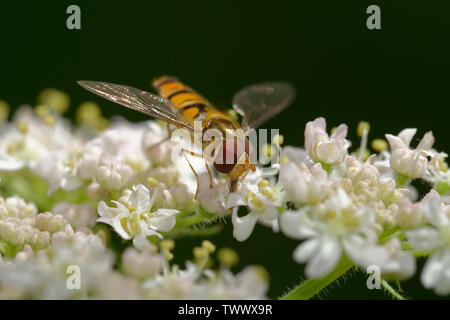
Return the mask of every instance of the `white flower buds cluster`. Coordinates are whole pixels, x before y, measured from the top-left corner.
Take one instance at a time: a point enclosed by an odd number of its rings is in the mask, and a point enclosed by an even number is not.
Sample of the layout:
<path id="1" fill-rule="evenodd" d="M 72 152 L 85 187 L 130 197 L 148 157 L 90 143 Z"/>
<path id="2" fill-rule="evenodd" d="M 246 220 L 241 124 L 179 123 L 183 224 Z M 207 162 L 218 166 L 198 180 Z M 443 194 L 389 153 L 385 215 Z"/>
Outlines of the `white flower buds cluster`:
<path id="1" fill-rule="evenodd" d="M 101 157 L 100 162 L 98 166 L 95 171 L 95 178 L 99 185 L 106 190 L 121 190 L 129 184 L 130 180 L 133 175 L 133 170 L 127 165 L 119 161 L 105 157 Z"/>
<path id="2" fill-rule="evenodd" d="M 40 230 L 35 227 L 37 210 L 35 205 L 31 203 L 26 203 L 23 199 L 16 197 L 7 198 L 6 200 L 0 197 L 0 240 L 14 247 L 20 247 L 26 244 L 30 244 L 34 248 L 44 248 L 48 246 L 50 241 L 50 233 L 45 230 Z"/>
<path id="3" fill-rule="evenodd" d="M 62 231 L 67 223 L 68 223 L 66 219 L 61 215 L 54 215 L 53 213 L 49 212 L 44 212 L 46 213 L 41 213 L 36 216 L 35 221 L 35 227 L 39 229 L 41 231 L 47 231 L 51 234 L 56 233 L 54 232 Z"/>
<path id="4" fill-rule="evenodd" d="M 22 246 L 26 244 L 30 244 L 34 248 L 38 249 L 47 247 L 50 242 L 50 233 L 47 231 L 41 231 L 31 226 L 26 224 L 22 224 L 20 220 L 14 220 L 9 218 L 4 221 L 0 221 L 0 240 L 14 247 L 18 247 Z"/>

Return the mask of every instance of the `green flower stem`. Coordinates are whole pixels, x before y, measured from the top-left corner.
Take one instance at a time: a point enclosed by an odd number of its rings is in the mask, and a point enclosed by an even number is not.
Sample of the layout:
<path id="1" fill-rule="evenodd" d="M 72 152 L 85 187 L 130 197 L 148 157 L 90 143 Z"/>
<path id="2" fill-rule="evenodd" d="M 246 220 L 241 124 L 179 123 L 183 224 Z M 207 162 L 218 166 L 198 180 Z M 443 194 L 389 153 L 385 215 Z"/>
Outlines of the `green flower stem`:
<path id="1" fill-rule="evenodd" d="M 165 233 L 163 233 L 164 237 L 164 238 L 168 238 L 173 239 L 185 237 L 207 237 L 212 236 L 218 233 L 222 230 L 223 230 L 223 224 L 216 224 L 212 226 L 205 228 L 187 228 L 176 229 L 176 230 Z"/>
<path id="2" fill-rule="evenodd" d="M 177 221 L 173 230 L 186 227 L 194 225 L 202 222 L 209 221 L 213 218 L 215 218 L 215 216 L 202 210 L 201 210 L 193 215 L 181 214 L 178 218 L 177 216 Z"/>
<path id="3" fill-rule="evenodd" d="M 391 294 L 395 299 L 400 300 L 408 300 L 400 294 L 394 289 L 392 288 L 386 280 L 382 280 L 381 283 L 385 290 Z"/>
<path id="4" fill-rule="evenodd" d="M 280 298 L 280 300 L 306 300 L 310 299 L 322 291 L 326 287 L 335 281 L 343 275 L 348 271 L 354 266 L 352 262 L 344 255 L 336 267 L 331 273 L 324 277 L 320 279 L 313 279 L 307 280 L 303 282 L 295 288 Z"/>

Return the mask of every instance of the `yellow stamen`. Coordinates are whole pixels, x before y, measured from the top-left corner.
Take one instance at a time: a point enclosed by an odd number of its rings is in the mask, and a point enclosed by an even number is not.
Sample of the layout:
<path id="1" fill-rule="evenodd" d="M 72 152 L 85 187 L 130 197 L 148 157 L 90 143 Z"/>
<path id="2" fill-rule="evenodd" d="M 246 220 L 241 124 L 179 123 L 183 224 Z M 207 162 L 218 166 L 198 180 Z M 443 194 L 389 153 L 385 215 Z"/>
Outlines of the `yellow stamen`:
<path id="1" fill-rule="evenodd" d="M 208 255 L 208 250 L 202 247 L 194 247 L 193 252 L 193 256 L 194 254 L 195 259 L 201 260 L 202 259 Z"/>
<path id="2" fill-rule="evenodd" d="M 47 114 L 48 114 L 49 111 L 47 106 L 43 105 L 37 105 L 35 108 L 35 112 L 38 116 L 42 118 L 43 117 Z"/>
<path id="3" fill-rule="evenodd" d="M 383 139 L 375 139 L 371 142 L 371 146 L 374 151 L 379 152 L 386 150 L 388 147 L 388 142 Z"/>
<path id="4" fill-rule="evenodd" d="M 175 248 L 175 242 L 171 239 L 163 239 L 165 240 L 161 240 L 159 245 L 161 249 L 172 250 Z"/>
<path id="5" fill-rule="evenodd" d="M 163 249 L 162 252 L 165 256 L 168 261 L 171 261 L 174 257 L 173 252 L 172 254 L 169 250 Z"/>
<path id="6" fill-rule="evenodd" d="M 26 134 L 28 130 L 28 125 L 27 123 L 22 121 L 22 122 L 17 123 L 16 126 L 19 131 L 20 132 L 24 134 Z"/>
<path id="7" fill-rule="evenodd" d="M 269 180 L 265 179 L 262 179 L 262 180 L 258 182 L 258 187 L 261 188 L 270 186 L 270 184 Z"/>
<path id="8" fill-rule="evenodd" d="M 370 130 L 370 125 L 369 123 L 365 121 L 360 121 L 357 127 L 357 135 L 360 137 L 362 137 L 364 133 L 365 130 L 367 133 L 368 134 Z"/>
<path id="9" fill-rule="evenodd" d="M 335 131 L 336 131 L 337 127 L 333 127 L 330 131 L 331 136 Z"/>
<path id="10" fill-rule="evenodd" d="M 266 188 L 261 189 L 261 193 L 269 199 L 272 200 L 274 200 L 274 195 L 271 189 L 271 188 L 266 187 Z"/>
<path id="11" fill-rule="evenodd" d="M 250 201 L 251 204 L 255 207 L 259 208 L 263 207 L 263 203 L 262 202 L 259 198 L 255 197 L 253 197 Z"/>
<path id="12" fill-rule="evenodd" d="M 217 256 L 217 258 L 221 264 L 225 265 L 226 266 L 231 267 L 238 264 L 239 260 L 239 256 L 233 249 L 229 248 L 222 248 L 218 251 Z"/>
<path id="13" fill-rule="evenodd" d="M 49 114 L 46 114 L 46 115 L 42 117 L 42 119 L 46 125 L 52 126 L 56 123 L 56 119 L 53 115 Z"/>
<path id="14" fill-rule="evenodd" d="M 159 183 L 160 182 L 156 179 L 152 177 L 148 177 L 147 180 L 148 184 L 152 187 L 156 187 Z"/>
<path id="15" fill-rule="evenodd" d="M 249 191 L 246 195 L 246 200 L 249 201 L 249 199 L 253 198 L 254 196 L 255 198 L 255 194 L 253 192 Z"/>
<path id="16" fill-rule="evenodd" d="M 256 265 L 255 268 L 259 277 L 264 280 L 269 281 L 270 277 L 269 273 L 268 272 L 264 267 L 260 265 Z"/>
<path id="17" fill-rule="evenodd" d="M 266 144 L 262 147 L 262 151 L 263 155 L 267 157 L 267 158 L 271 158 L 274 150 L 273 151 L 273 146 L 270 144 Z"/>
<path id="18" fill-rule="evenodd" d="M 277 145 L 282 145 L 284 141 L 284 139 L 283 135 L 277 134 L 273 139 L 272 143 L 276 144 Z"/>
<path id="19" fill-rule="evenodd" d="M 209 253 L 213 253 L 214 252 L 216 248 L 214 244 L 208 240 L 204 240 L 202 243 L 202 248 L 206 249 Z"/>
<path id="20" fill-rule="evenodd" d="M 66 93 L 53 88 L 49 88 L 44 90 L 39 94 L 38 98 L 38 102 L 61 114 L 63 114 L 69 108 L 70 102 L 70 97 Z"/>

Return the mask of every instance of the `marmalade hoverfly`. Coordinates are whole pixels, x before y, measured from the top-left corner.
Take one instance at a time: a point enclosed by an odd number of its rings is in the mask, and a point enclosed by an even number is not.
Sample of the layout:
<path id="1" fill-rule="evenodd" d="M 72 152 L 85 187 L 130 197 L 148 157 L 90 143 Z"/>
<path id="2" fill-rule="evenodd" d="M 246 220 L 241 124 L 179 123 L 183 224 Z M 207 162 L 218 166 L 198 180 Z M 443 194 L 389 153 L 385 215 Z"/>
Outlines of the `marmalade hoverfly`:
<path id="1" fill-rule="evenodd" d="M 194 126 L 195 121 L 200 121 L 201 125 L 199 134 L 203 135 L 208 129 L 215 129 L 222 133 L 222 137 L 230 137 L 229 132 L 240 129 L 247 133 L 250 128 L 255 128 L 287 107 L 293 100 L 295 96 L 295 88 L 287 82 L 269 82 L 252 85 L 242 89 L 233 97 L 233 109 L 242 116 L 242 125 L 226 114 L 212 107 L 208 101 L 174 77 L 162 76 L 154 81 L 153 85 L 159 95 L 154 94 L 131 87 L 103 82 L 87 81 L 78 81 L 79 85 L 100 96 L 116 103 L 164 121 L 178 128 L 189 130 L 191 137 L 198 128 Z M 253 147 L 247 138 L 242 139 L 235 138 L 223 138 L 217 153 L 212 157 L 207 157 L 203 154 L 184 149 L 182 151 L 193 156 L 204 158 L 210 178 L 210 184 L 212 188 L 212 178 L 208 163 L 212 163 L 217 171 L 227 175 L 231 193 L 236 190 L 239 179 L 243 179 L 250 169 L 255 170 L 252 160 L 254 156 Z M 185 154 L 184 155 L 197 179 L 197 194 L 198 192 L 198 176 Z M 213 142 L 202 139 L 202 148 Z"/>

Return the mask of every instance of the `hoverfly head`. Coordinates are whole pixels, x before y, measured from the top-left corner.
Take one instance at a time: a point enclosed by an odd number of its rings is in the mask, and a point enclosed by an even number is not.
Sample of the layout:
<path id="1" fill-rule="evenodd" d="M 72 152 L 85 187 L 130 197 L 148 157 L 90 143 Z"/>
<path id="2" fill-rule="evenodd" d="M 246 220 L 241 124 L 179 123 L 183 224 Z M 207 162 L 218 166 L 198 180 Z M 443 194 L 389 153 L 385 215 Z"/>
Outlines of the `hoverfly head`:
<path id="1" fill-rule="evenodd" d="M 220 147 L 219 147 L 217 155 L 214 161 L 214 166 L 217 171 L 223 173 L 233 173 L 232 175 L 236 178 L 240 176 L 243 172 L 247 171 L 248 167 L 253 167 L 252 163 L 254 158 L 254 151 L 253 147 L 247 138 L 239 138 L 225 139 Z M 242 167 L 243 168 L 237 168 L 237 166 Z"/>

